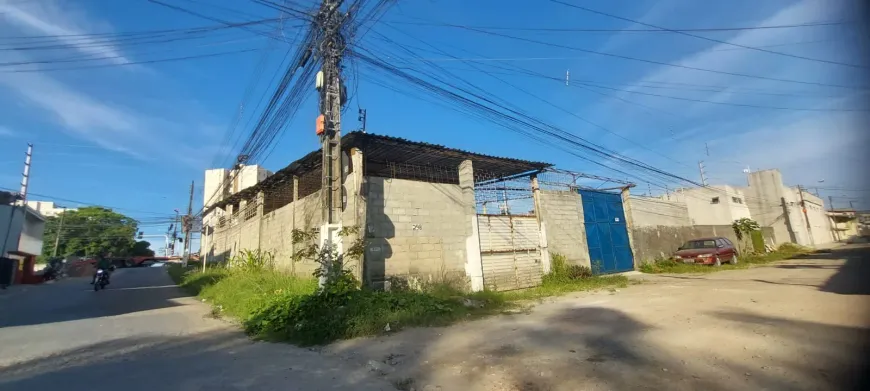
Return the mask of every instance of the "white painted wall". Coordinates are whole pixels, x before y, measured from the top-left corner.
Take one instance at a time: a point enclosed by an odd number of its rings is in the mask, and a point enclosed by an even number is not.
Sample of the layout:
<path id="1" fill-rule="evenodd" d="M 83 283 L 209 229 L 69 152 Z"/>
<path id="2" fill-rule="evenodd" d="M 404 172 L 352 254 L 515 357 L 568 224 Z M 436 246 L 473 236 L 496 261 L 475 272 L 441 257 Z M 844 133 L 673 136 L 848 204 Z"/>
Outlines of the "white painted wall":
<path id="1" fill-rule="evenodd" d="M 76 208 L 64 208 L 57 206 L 54 202 L 46 201 L 28 200 L 26 202 L 27 206 L 33 209 L 38 212 L 45 217 L 52 217 L 57 215 L 65 210 L 76 210 Z"/>
<path id="2" fill-rule="evenodd" d="M 0 205 L 0 241 L 6 240 L 5 247 L 0 245 L 4 250 L 4 254 L 13 251 L 19 251 L 34 255 L 41 255 L 43 242 L 43 236 L 45 225 L 44 220 L 35 210 L 28 208 L 26 216 L 24 210 L 20 207 L 15 207 L 8 205 Z M 10 219 L 13 221 L 10 226 Z"/>
<path id="3" fill-rule="evenodd" d="M 719 185 L 706 188 L 680 189 L 669 196 L 672 200 L 678 202 L 685 202 L 692 225 L 730 225 L 736 220 L 743 218 L 752 218 L 749 207 L 746 203 L 746 198 L 742 190 L 726 185 Z"/>

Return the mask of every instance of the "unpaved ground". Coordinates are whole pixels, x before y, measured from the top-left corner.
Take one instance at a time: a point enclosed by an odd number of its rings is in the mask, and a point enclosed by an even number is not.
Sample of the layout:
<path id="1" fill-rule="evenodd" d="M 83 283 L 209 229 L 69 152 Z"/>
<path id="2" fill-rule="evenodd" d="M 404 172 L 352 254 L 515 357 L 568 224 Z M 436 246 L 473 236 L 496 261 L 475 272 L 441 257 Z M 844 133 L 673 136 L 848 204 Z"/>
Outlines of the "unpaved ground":
<path id="1" fill-rule="evenodd" d="M 87 278 L 75 278 L 49 285 L 19 286 L 0 292 L 0 391 L 25 390 L 31 391 L 54 390 L 70 391 L 101 390 L 159 391 L 166 390 L 359 390 L 382 391 L 394 389 L 389 383 L 360 366 L 349 367 L 339 360 L 288 345 L 252 342 L 233 325 L 209 317 L 209 307 L 187 296 L 174 285 L 163 268 L 121 269 L 114 275 L 109 290 L 93 292 Z"/>
<path id="2" fill-rule="evenodd" d="M 339 357 L 351 366 L 371 366 L 405 390 L 637 390 L 843 390 L 856 388 L 863 352 L 867 354 L 870 301 L 870 250 L 867 246 L 848 246 L 827 254 L 746 270 L 727 271 L 701 276 L 646 276 L 647 282 L 613 293 L 580 294 L 548 301 L 526 314 L 505 315 L 446 328 L 406 330 L 391 336 L 342 342 L 325 348 L 322 354 Z"/>

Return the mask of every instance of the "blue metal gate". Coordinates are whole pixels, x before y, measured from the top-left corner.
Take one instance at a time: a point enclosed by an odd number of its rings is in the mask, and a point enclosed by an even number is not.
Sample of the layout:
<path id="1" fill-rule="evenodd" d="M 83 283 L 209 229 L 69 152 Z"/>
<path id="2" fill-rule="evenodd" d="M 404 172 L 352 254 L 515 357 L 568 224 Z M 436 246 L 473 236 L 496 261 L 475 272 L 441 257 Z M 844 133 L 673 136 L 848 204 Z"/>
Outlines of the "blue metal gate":
<path id="1" fill-rule="evenodd" d="M 594 267 L 597 263 L 600 273 L 614 273 L 634 270 L 633 258 L 630 246 L 621 195 L 612 193 L 586 190 L 578 190 L 581 197 L 584 215 L 587 242 L 591 261 Z"/>

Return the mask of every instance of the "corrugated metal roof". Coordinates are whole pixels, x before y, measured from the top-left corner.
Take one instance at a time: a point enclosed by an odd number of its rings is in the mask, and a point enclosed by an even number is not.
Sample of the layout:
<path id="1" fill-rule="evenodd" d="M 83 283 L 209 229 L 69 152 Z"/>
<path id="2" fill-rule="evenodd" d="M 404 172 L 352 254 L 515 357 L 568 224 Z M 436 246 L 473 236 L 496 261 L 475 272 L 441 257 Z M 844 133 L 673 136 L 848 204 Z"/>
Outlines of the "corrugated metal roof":
<path id="1" fill-rule="evenodd" d="M 358 148 L 363 152 L 366 162 L 397 163 L 424 166 L 447 167 L 458 167 L 463 160 L 472 160 L 475 172 L 484 172 L 493 177 L 509 176 L 533 171 L 537 171 L 552 167 L 551 163 L 538 162 L 480 154 L 430 143 L 414 141 L 401 138 L 354 131 L 342 136 L 342 149 Z M 205 214 L 216 208 L 235 203 L 243 199 L 251 199 L 259 192 L 291 180 L 293 176 L 299 176 L 321 166 L 321 150 L 316 150 L 293 162 L 258 184 L 243 190 L 206 209 Z M 369 172 L 366 174 L 378 176 L 376 172 Z"/>

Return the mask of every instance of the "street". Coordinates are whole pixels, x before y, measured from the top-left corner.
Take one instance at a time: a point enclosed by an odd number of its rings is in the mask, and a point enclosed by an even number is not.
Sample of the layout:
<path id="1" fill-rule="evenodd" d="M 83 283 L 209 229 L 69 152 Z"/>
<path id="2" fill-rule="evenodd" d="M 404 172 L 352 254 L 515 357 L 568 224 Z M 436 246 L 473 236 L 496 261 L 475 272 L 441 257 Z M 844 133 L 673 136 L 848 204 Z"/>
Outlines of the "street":
<path id="1" fill-rule="evenodd" d="M 60 386 L 67 391 L 103 389 L 128 390 L 355 390 L 392 390 L 385 380 L 376 378 L 364 368 L 349 369 L 315 352 L 290 346 L 253 342 L 227 322 L 210 318 L 208 306 L 184 295 L 172 282 L 163 268 L 118 269 L 112 277 L 112 284 L 104 291 L 94 292 L 88 278 L 71 279 L 48 285 L 15 287 L 0 294 L 0 390 L 56 390 Z"/>
<path id="2" fill-rule="evenodd" d="M 210 318 L 208 307 L 175 288 L 162 268 L 121 269 L 113 277 L 113 284 L 105 291 L 93 292 L 86 279 L 72 279 L 49 285 L 19 287 L 0 294 L 0 390 L 50 390 L 62 385 L 65 390 L 117 389 L 134 390 L 352 390 L 501 390 L 625 390 L 630 389 L 725 390 L 853 390 L 861 374 L 862 354 L 868 346 L 870 246 L 848 246 L 825 253 L 751 269 L 726 271 L 705 275 L 643 275 L 644 282 L 615 292 L 578 293 L 546 300 L 528 312 L 508 314 L 442 328 L 409 329 L 387 336 L 344 341 L 317 350 L 251 341 L 227 322 Z"/>
<path id="3" fill-rule="evenodd" d="M 644 283 L 615 292 L 581 293 L 547 300 L 527 313 L 500 316 L 446 328 L 408 330 L 389 337 L 348 341 L 331 345 L 325 352 L 361 364 L 371 359 L 392 362 L 390 378 L 422 389 L 426 385 L 440 386 L 444 390 L 518 391 L 541 390 L 856 390 L 866 357 L 870 320 L 870 246 L 848 246 L 825 253 L 745 270 L 724 271 L 707 275 L 643 275 Z"/>

